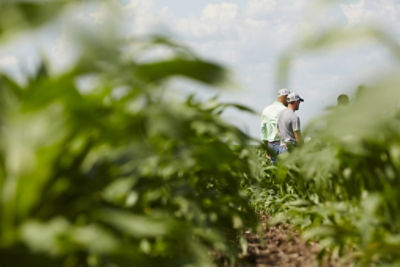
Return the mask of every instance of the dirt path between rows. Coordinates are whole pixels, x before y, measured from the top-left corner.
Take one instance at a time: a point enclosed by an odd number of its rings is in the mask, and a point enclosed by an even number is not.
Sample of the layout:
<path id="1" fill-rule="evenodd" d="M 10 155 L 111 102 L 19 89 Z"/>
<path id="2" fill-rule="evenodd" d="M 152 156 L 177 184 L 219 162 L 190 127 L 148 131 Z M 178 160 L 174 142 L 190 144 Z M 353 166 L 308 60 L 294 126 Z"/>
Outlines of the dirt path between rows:
<path id="1" fill-rule="evenodd" d="M 263 267 L 277 266 L 282 267 L 316 267 L 320 266 L 327 267 L 337 267 L 337 264 L 332 263 L 332 260 L 324 260 L 322 264 L 320 265 L 317 258 L 319 251 L 318 245 L 314 243 L 307 244 L 304 240 L 302 240 L 298 232 L 288 227 L 287 225 L 281 224 L 267 228 L 267 216 L 262 216 L 263 232 L 263 236 L 260 238 L 257 234 L 251 233 L 245 233 L 248 243 L 248 251 L 247 255 L 242 255 L 237 267 L 248 267 L 252 266 Z"/>

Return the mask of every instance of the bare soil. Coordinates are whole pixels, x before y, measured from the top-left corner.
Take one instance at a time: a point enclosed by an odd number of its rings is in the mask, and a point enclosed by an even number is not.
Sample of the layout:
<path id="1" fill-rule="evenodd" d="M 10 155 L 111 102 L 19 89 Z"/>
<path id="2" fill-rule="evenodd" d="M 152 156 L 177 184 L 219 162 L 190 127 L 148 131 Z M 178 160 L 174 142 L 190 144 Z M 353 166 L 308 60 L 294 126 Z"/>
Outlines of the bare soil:
<path id="1" fill-rule="evenodd" d="M 319 251 L 318 244 L 314 243 L 307 243 L 301 239 L 299 232 L 284 224 L 280 224 L 271 227 L 267 227 L 267 216 L 262 216 L 263 232 L 263 236 L 247 232 L 245 235 L 248 242 L 248 251 L 246 255 L 242 255 L 237 267 L 247 267 L 251 266 L 264 267 L 276 266 L 285 267 L 316 267 L 320 266 L 327 267 L 333 267 L 338 265 L 333 263 L 332 259 L 325 259 L 320 263 L 318 260 L 318 255 Z"/>

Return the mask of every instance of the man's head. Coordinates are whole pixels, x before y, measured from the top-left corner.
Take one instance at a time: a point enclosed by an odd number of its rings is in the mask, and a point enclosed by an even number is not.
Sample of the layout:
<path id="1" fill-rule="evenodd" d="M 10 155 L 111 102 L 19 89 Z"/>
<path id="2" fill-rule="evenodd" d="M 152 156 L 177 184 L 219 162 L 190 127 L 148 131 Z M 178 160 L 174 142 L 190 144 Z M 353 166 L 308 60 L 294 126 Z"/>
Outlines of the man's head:
<path id="1" fill-rule="evenodd" d="M 280 89 L 277 94 L 277 101 L 278 101 L 285 105 L 286 106 L 288 105 L 287 98 L 287 97 L 290 93 L 291 92 L 287 89 L 283 88 L 284 89 Z"/>
<path id="2" fill-rule="evenodd" d="M 337 99 L 337 104 L 340 106 L 344 106 L 348 104 L 349 102 L 349 98 L 346 94 L 342 94 L 338 96 Z"/>
<path id="3" fill-rule="evenodd" d="M 304 99 L 299 96 L 301 95 L 294 93 L 290 93 L 287 97 L 288 107 L 293 110 L 298 110 L 300 105 L 300 102 L 304 102 Z"/>

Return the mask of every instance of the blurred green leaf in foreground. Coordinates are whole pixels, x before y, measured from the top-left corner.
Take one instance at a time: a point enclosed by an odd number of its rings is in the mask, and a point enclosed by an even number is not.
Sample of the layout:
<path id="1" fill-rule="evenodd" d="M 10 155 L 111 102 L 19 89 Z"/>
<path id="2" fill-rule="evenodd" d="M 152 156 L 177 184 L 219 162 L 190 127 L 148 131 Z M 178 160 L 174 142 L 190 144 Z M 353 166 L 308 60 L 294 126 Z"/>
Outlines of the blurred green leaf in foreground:
<path id="1" fill-rule="evenodd" d="M 69 69 L 54 75 L 45 64 L 40 65 L 36 75 L 21 85 L 2 73 L 0 79 L 0 266 L 209 266 L 215 258 L 210 256 L 216 253 L 223 260 L 233 260 L 237 252 L 236 238 L 245 228 L 255 226 L 255 214 L 241 185 L 252 180 L 252 170 L 247 146 L 249 138 L 238 129 L 222 121 L 219 115 L 226 106 L 233 106 L 245 111 L 250 109 L 236 104 L 221 104 L 213 100 L 214 109 L 190 96 L 186 101 L 177 101 L 173 94 L 164 93 L 169 78 L 180 76 L 213 86 L 225 80 L 227 72 L 217 64 L 201 60 L 189 50 L 161 37 L 152 37 L 130 40 L 115 35 L 81 31 L 78 35 L 82 49 L 76 61 Z M 0 18 L 0 32 L 12 32 L 51 22 L 51 18 L 62 12 L 66 2 L 23 1 L 2 3 L 0 7 L 8 13 Z M 145 62 L 136 59 L 156 46 L 162 46 L 170 50 L 171 57 Z M 127 47 L 144 46 L 142 51 L 132 55 Z M 81 81 L 89 81 L 83 90 Z"/>

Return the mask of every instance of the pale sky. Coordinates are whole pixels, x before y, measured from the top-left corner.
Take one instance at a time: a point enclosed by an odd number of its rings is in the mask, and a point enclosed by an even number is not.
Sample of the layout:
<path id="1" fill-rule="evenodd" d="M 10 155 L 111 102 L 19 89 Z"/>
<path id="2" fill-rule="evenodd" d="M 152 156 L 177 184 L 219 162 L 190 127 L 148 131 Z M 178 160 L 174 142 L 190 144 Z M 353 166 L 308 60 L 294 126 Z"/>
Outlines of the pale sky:
<path id="1" fill-rule="evenodd" d="M 173 38 L 189 46 L 199 55 L 222 64 L 232 71 L 232 77 L 238 88 L 230 90 L 225 88 L 220 95 L 220 101 L 235 102 L 249 106 L 259 112 L 274 100 L 277 89 L 275 80 L 277 59 L 282 52 L 289 49 L 309 31 L 320 31 L 331 26 L 350 27 L 356 25 L 374 25 L 384 29 L 400 41 L 400 2 L 396 0 L 369 0 L 337 1 L 328 8 L 314 13 L 310 13 L 315 1 L 307 0 L 223 0 L 194 0 L 190 1 L 174 0 L 120 0 L 116 1 L 125 13 L 126 28 L 123 30 L 128 34 L 160 33 Z M 382 46 L 375 42 L 365 42 L 337 48 L 328 51 L 305 54 L 299 54 L 294 62 L 287 88 L 300 94 L 305 100 L 298 112 L 302 122 L 302 129 L 314 117 L 321 113 L 327 106 L 336 104 L 336 97 L 342 93 L 347 93 L 351 96 L 354 89 L 360 84 L 367 84 L 373 77 L 386 71 L 393 66 L 392 58 Z M 38 50 L 43 49 L 51 60 L 55 69 L 63 69 L 74 55 L 73 48 L 63 31 L 63 26 L 56 28 L 46 28 L 35 34 L 20 36 L 17 40 L 0 47 L 0 69 L 16 74 L 22 67 L 28 71 L 34 68 L 38 58 Z M 259 138 L 260 117 L 229 111 L 225 116 L 252 136 Z M 97 23 L 101 18 L 101 10 L 86 9 L 79 14 L 74 15 L 83 23 Z M 190 90 L 199 91 L 201 97 L 215 94 L 197 84 L 190 84 Z"/>

